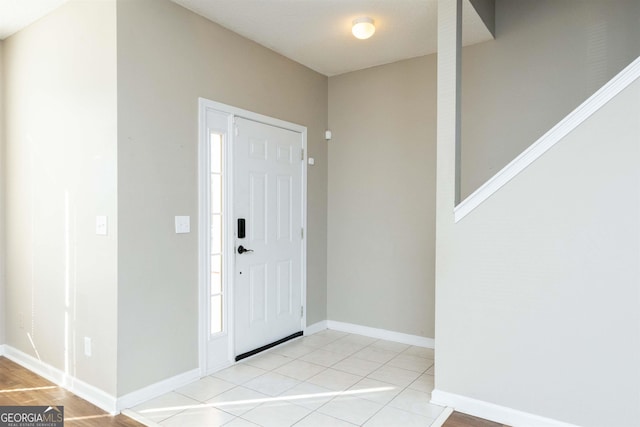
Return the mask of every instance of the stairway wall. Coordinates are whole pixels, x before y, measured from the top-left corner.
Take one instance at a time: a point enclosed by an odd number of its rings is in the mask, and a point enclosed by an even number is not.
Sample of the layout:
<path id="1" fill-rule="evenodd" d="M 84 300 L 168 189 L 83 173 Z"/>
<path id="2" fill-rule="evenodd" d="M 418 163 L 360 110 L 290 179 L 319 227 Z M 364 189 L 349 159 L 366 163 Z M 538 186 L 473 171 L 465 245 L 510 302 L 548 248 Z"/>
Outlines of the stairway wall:
<path id="1" fill-rule="evenodd" d="M 444 229 L 446 243 L 438 247 L 438 256 L 447 261 L 438 265 L 436 295 L 437 389 L 447 393 L 585 427 L 609 425 L 629 426 L 640 424 L 640 318 L 640 167 L 640 82 L 636 81 L 453 227 Z"/>
<path id="2" fill-rule="evenodd" d="M 462 196 L 466 197 L 512 160 L 626 66 L 640 54 L 640 3 L 636 0 L 497 0 L 495 11 L 495 40 L 463 48 L 462 58 L 462 157 L 461 184 Z"/>

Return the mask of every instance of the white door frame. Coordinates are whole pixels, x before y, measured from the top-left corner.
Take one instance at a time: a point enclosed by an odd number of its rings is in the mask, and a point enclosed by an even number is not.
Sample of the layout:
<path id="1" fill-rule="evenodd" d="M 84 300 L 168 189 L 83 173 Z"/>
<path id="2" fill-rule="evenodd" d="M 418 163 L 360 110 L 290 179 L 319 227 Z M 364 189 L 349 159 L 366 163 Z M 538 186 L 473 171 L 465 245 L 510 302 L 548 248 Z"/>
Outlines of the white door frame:
<path id="1" fill-rule="evenodd" d="M 301 331 L 306 330 L 307 256 L 306 258 L 307 225 L 307 128 L 303 126 L 259 114 L 199 97 L 198 103 L 199 115 L 198 171 L 198 276 L 199 320 L 198 324 L 199 366 L 201 377 L 212 373 L 207 371 L 207 358 L 209 334 L 208 286 L 210 273 L 209 268 L 210 246 L 208 213 L 209 209 L 209 195 L 208 144 L 207 111 L 213 111 L 227 116 L 225 169 L 223 174 L 226 214 L 223 225 L 228 231 L 223 254 L 227 254 L 223 265 L 224 287 L 223 291 L 227 305 L 223 308 L 228 348 L 228 363 L 219 366 L 212 370 L 221 369 L 235 363 L 234 304 L 234 275 L 227 272 L 235 272 L 235 216 L 233 211 L 234 203 L 233 195 L 234 123 L 235 117 L 240 117 L 296 132 L 301 134 L 303 151 L 302 172 L 302 225 L 304 232 L 302 240 L 301 293 L 303 312 L 301 319 Z"/>

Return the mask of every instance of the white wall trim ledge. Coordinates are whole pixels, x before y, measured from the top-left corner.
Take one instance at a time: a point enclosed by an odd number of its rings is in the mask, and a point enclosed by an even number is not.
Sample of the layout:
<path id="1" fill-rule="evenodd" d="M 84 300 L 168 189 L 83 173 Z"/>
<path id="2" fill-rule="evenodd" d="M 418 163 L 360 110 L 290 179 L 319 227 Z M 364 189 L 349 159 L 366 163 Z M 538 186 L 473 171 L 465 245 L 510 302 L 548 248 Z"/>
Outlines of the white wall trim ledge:
<path id="1" fill-rule="evenodd" d="M 415 346 L 434 349 L 435 347 L 435 340 L 430 338 L 382 329 L 375 328 L 354 324 L 330 320 L 326 320 L 326 324 L 328 329 L 361 335 L 373 338 L 381 339 Z"/>
<path id="2" fill-rule="evenodd" d="M 111 414 L 116 414 L 116 398 L 109 394 L 60 370 L 25 353 L 8 345 L 5 345 L 4 355 L 9 359 L 16 363 L 75 394 L 85 400 L 95 405 Z"/>
<path id="3" fill-rule="evenodd" d="M 159 396 L 196 381 L 201 378 L 200 369 L 197 368 L 172 377 L 171 377 L 125 395 L 117 399 L 116 409 L 119 412 L 125 409 L 130 408 Z"/>
<path id="4" fill-rule="evenodd" d="M 4 356 L 6 352 L 6 347 L 3 343 L 1 346 L 0 344 L 0 356 Z"/>
<path id="5" fill-rule="evenodd" d="M 442 406 L 451 407 L 453 410 L 492 421 L 516 427 L 579 427 L 575 425 L 506 407 L 483 401 L 435 389 L 432 393 L 431 403 Z"/>
<path id="6" fill-rule="evenodd" d="M 630 64 L 545 134 L 470 195 L 455 207 L 454 212 L 455 223 L 462 219 L 545 153 L 603 106 L 640 77 L 640 56 Z"/>

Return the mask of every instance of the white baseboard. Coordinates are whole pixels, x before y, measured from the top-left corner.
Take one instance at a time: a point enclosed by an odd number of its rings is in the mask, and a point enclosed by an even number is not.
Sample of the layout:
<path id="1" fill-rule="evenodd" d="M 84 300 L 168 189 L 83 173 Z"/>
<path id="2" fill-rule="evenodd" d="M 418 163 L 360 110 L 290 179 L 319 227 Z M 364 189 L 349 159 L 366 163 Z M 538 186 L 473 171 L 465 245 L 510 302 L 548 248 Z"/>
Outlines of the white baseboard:
<path id="1" fill-rule="evenodd" d="M 0 350 L 7 358 L 52 382 L 62 387 L 111 414 L 117 414 L 122 410 L 136 405 L 190 383 L 200 378 L 200 372 L 198 368 L 161 381 L 123 396 L 117 399 L 113 396 L 54 367 L 8 345 L 3 345 Z"/>
<path id="2" fill-rule="evenodd" d="M 304 335 L 311 335 L 324 330 L 328 329 L 326 320 L 324 320 L 313 324 L 306 327 L 304 331 Z"/>
<path id="3" fill-rule="evenodd" d="M 454 411 L 454 409 L 450 407 L 446 407 L 440 415 L 434 420 L 430 426 L 431 427 L 442 427 L 444 424 Z"/>
<path id="4" fill-rule="evenodd" d="M 1 346 L 0 344 L 0 356 L 4 356 L 6 353 L 6 347 L 3 343 Z"/>
<path id="5" fill-rule="evenodd" d="M 7 358 L 52 382 L 66 389 L 87 401 L 112 414 L 117 414 L 115 397 L 52 366 L 8 345 L 4 345 L 4 353 Z"/>
<path id="6" fill-rule="evenodd" d="M 328 329 L 357 334 L 374 338 L 387 340 L 405 344 L 434 349 L 435 347 L 435 341 L 434 339 L 392 331 L 347 323 L 330 320 L 326 320 L 326 324 Z"/>
<path id="7" fill-rule="evenodd" d="M 119 412 L 125 409 L 133 407 L 139 404 L 186 385 L 201 378 L 200 369 L 197 368 L 192 370 L 158 382 L 143 388 L 127 394 L 117 399 L 117 403 L 116 407 Z"/>
<path id="8" fill-rule="evenodd" d="M 431 401 L 433 404 L 450 407 L 454 410 L 459 412 L 516 427 L 577 427 L 575 425 L 517 410 L 487 402 L 439 390 L 432 390 L 432 397 Z"/>

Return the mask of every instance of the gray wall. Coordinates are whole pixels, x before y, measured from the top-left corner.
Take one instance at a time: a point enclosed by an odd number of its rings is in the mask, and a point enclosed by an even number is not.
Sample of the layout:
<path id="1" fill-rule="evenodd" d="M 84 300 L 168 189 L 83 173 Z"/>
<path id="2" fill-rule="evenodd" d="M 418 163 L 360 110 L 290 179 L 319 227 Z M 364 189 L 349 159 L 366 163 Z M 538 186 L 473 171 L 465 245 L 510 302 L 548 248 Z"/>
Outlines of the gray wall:
<path id="1" fill-rule="evenodd" d="M 438 246 L 438 256 L 449 261 L 438 265 L 436 335 L 439 341 L 436 368 L 436 389 L 583 426 L 631 426 L 640 424 L 640 301 L 637 296 L 640 279 L 640 171 L 638 167 L 640 131 L 640 82 L 635 82 L 538 160 L 453 227 L 437 228 L 449 244 Z"/>
<path id="2" fill-rule="evenodd" d="M 462 111 L 462 193 L 466 197 L 524 150 L 640 54 L 640 3 L 636 0 L 496 0 L 496 40 L 463 48 Z"/>
<path id="3" fill-rule="evenodd" d="M 5 294 L 5 221 L 4 219 L 5 193 L 5 140 L 4 107 L 4 41 L 0 40 L 0 307 L 2 307 L 2 314 L 0 314 L 0 345 L 5 344 L 5 302 L 4 298 Z"/>
<path id="4" fill-rule="evenodd" d="M 433 246 L 424 242 L 432 235 L 434 188 L 432 184 L 435 137 L 435 58 L 425 57 L 329 78 L 329 124 L 335 136 L 329 144 L 329 191 L 328 318 L 338 320 L 433 337 Z M 608 7 L 605 2 L 576 0 L 546 1 L 498 1 L 496 5 L 496 40 L 464 47 L 462 67 L 462 194 L 468 195 L 514 158 L 625 66 L 640 53 L 640 2 L 615 0 L 615 7 Z M 419 326 L 408 319 L 413 318 L 412 310 L 401 315 L 381 318 L 375 314 L 377 309 L 388 310 L 387 301 L 396 313 L 421 301 L 427 301 L 426 309 L 420 309 L 425 321 Z M 393 148 L 409 146 L 419 139 L 425 142 L 415 156 L 393 152 Z M 421 182 L 426 190 L 415 206 L 405 196 L 419 190 Z M 492 2 L 472 2 L 488 18 Z M 401 297 L 391 290 L 397 287 L 418 292 L 413 300 L 410 292 Z M 405 234 L 411 227 L 401 227 L 402 220 L 417 231 L 417 240 Z M 417 253 L 429 262 L 413 262 Z M 401 160 L 390 161 L 394 154 L 402 155 Z"/>
<path id="5" fill-rule="evenodd" d="M 241 37 L 167 0 L 119 0 L 117 10 L 118 44 L 118 157 L 119 177 L 118 210 L 119 214 L 118 337 L 118 396 L 152 383 L 197 367 L 197 296 L 197 188 L 198 96 L 307 126 L 309 155 L 316 158 L 316 164 L 308 170 L 308 323 L 326 319 L 326 210 L 327 150 L 323 135 L 327 125 L 327 78 Z M 192 232 L 187 235 L 174 235 L 172 218 L 176 215 L 191 215 Z"/>
<path id="6" fill-rule="evenodd" d="M 434 318 L 434 241 L 436 73 L 436 56 L 422 57 L 329 78 L 329 125 L 334 137 L 329 143 L 329 226 L 328 249 L 328 319 L 433 338 Z"/>
<path id="7" fill-rule="evenodd" d="M 30 26 L 5 40 L 6 138 L 6 169 L 3 177 L 6 187 L 6 300 L 3 310 L 6 316 L 6 343 L 115 396 L 116 388 L 116 275 L 117 271 L 116 206 L 116 20 L 115 2 L 72 1 Z M 108 215 L 111 221 L 109 236 L 96 236 L 95 231 L 95 215 Z M 85 357 L 83 353 L 83 339 L 86 335 L 93 339 L 93 356 Z"/>

